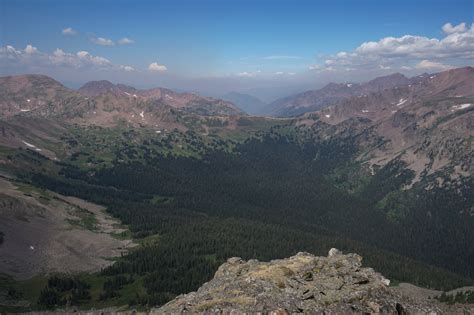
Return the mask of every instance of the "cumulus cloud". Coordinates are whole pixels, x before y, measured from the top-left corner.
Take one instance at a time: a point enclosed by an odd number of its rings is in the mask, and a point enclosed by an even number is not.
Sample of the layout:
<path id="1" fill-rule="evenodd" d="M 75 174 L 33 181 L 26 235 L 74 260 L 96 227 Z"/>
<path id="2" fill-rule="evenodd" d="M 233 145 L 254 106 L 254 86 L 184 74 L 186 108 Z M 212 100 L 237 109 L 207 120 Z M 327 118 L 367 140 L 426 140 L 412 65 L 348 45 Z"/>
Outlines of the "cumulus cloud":
<path id="1" fill-rule="evenodd" d="M 320 71 L 337 71 L 403 69 L 405 67 L 419 69 L 446 69 L 450 67 L 445 64 L 455 60 L 458 63 L 471 64 L 474 56 L 474 23 L 469 29 L 464 23 L 454 26 L 447 22 L 442 28 L 444 35 L 441 39 L 412 35 L 406 35 L 399 37 L 386 37 L 376 41 L 369 41 L 363 43 L 353 51 L 345 52 L 340 52 L 327 58 L 322 65 L 314 65 L 309 67 Z"/>
<path id="2" fill-rule="evenodd" d="M 63 28 L 62 33 L 64 35 L 76 35 L 78 32 L 72 28 L 70 27 L 68 27 L 64 29 Z"/>
<path id="3" fill-rule="evenodd" d="M 460 25 L 454 26 L 450 23 L 445 23 L 447 24 L 443 25 L 442 29 L 445 34 L 459 33 L 466 32 L 466 25 L 467 24 L 463 23 L 458 24 Z"/>
<path id="4" fill-rule="evenodd" d="M 33 54 L 39 51 L 38 50 L 37 48 L 32 46 L 33 45 L 28 44 L 24 50 L 25 53 L 28 54 Z"/>
<path id="5" fill-rule="evenodd" d="M 116 44 L 110 39 L 105 38 L 101 37 L 97 37 L 96 39 L 95 37 L 91 39 L 92 42 L 98 45 L 107 46 L 112 46 Z"/>
<path id="6" fill-rule="evenodd" d="M 451 66 L 447 65 L 437 62 L 426 60 L 421 60 L 415 67 L 416 69 L 431 70 L 446 70 L 452 68 Z"/>
<path id="7" fill-rule="evenodd" d="M 274 73 L 276 74 L 274 75 L 281 76 L 285 75 L 289 76 L 293 76 L 297 74 L 294 72 L 287 72 L 279 71 Z"/>
<path id="8" fill-rule="evenodd" d="M 124 65 L 120 65 L 120 69 L 128 72 L 135 71 L 135 70 L 132 66 Z"/>
<path id="9" fill-rule="evenodd" d="M 164 72 L 168 69 L 167 68 L 165 65 L 161 65 L 156 62 L 152 62 L 148 67 L 148 70 L 158 72 Z"/>
<path id="10" fill-rule="evenodd" d="M 240 77 L 246 77 L 250 78 L 251 77 L 255 77 L 262 72 L 260 71 L 262 70 L 256 70 L 258 71 L 248 72 L 246 71 L 235 74 Z"/>
<path id="11" fill-rule="evenodd" d="M 134 40 L 132 39 L 130 39 L 126 37 L 123 38 L 118 41 L 118 44 L 123 45 L 133 44 L 134 42 Z"/>
<path id="12" fill-rule="evenodd" d="M 27 69 L 47 68 L 58 67 L 83 68 L 106 69 L 111 69 L 118 68 L 111 63 L 108 59 L 100 56 L 95 56 L 86 51 L 80 51 L 76 53 L 70 53 L 58 48 L 52 53 L 45 53 L 40 51 L 35 47 L 31 45 L 27 45 L 23 50 L 16 49 L 12 46 L 0 47 L 0 64 L 3 68 L 16 69 L 22 68 Z"/>

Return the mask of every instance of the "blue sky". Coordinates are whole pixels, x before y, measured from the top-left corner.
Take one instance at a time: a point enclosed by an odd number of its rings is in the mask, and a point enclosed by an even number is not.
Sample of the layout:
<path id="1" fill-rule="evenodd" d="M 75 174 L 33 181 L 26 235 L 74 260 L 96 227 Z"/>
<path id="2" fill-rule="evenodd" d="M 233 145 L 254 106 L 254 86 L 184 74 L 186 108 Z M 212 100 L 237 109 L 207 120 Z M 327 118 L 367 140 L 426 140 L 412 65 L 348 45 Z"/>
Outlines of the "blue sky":
<path id="1" fill-rule="evenodd" d="M 213 89 L 244 89 L 257 86 L 283 85 L 304 86 L 323 84 L 326 80 L 362 79 L 385 73 L 400 71 L 410 74 L 427 70 L 442 70 L 449 67 L 472 64 L 472 46 L 470 57 L 465 45 L 473 45 L 471 36 L 474 7 L 474 1 L 258 1 L 182 1 L 46 1 L 2 0 L 0 4 L 0 60 L 0 74 L 42 72 L 74 84 L 96 78 L 102 78 L 145 86 L 160 84 L 178 88 Z M 461 38 L 464 51 L 460 51 L 457 43 L 439 43 L 426 48 L 430 39 L 442 40 L 453 34 Z M 397 48 L 415 52 L 406 56 L 391 56 L 388 50 Z M 373 50 L 361 52 L 360 46 L 370 40 L 380 45 Z M 383 38 L 401 39 L 386 47 Z M 32 45 L 26 60 L 25 53 L 27 45 Z M 406 35 L 417 36 L 414 40 L 402 37 Z M 349 53 L 351 58 L 337 54 L 341 52 Z M 11 46 L 14 50 L 6 51 L 6 46 Z M 416 45 L 423 46 L 421 54 Z M 12 60 L 23 57 L 21 62 Z M 54 55 L 57 48 L 62 51 Z"/>

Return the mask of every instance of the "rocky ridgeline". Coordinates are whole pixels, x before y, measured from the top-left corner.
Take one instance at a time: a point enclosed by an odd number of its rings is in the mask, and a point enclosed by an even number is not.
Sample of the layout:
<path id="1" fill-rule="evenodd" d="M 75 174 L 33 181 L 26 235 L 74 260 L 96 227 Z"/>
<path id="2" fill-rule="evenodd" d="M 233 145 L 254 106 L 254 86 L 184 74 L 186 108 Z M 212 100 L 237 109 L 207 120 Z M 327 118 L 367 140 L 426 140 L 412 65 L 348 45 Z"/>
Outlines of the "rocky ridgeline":
<path id="1" fill-rule="evenodd" d="M 389 288 L 390 281 L 372 269 L 362 267 L 362 257 L 356 254 L 343 254 L 336 249 L 330 249 L 328 257 L 317 257 L 311 254 L 302 252 L 290 258 L 265 262 L 254 260 L 245 261 L 239 258 L 230 258 L 227 262 L 220 266 L 213 279 L 205 284 L 195 292 L 179 296 L 159 309 L 151 311 L 155 314 L 184 314 L 188 313 L 225 314 L 257 313 L 268 314 L 292 314 L 296 313 L 319 314 L 374 313 L 393 314 L 416 314 L 469 313 L 468 309 L 461 305 L 454 309 L 433 301 L 418 301 L 398 294 Z"/>
<path id="2" fill-rule="evenodd" d="M 82 311 L 75 309 L 27 313 L 31 315 L 61 315 L 73 313 L 77 315 L 123 315 L 200 314 L 262 314 L 274 315 L 297 314 L 424 314 L 428 315 L 447 314 L 474 314 L 474 305 L 445 305 L 436 300 L 419 297 L 416 290 L 406 291 L 389 287 L 390 281 L 372 269 L 362 267 L 362 257 L 356 254 L 344 254 L 336 249 L 331 249 L 327 257 L 318 257 L 303 251 L 290 258 L 265 262 L 254 260 L 245 261 L 240 258 L 230 258 L 227 262 L 220 266 L 213 279 L 199 288 L 197 292 L 181 295 L 160 308 L 139 312 L 124 306 L 105 309 Z"/>

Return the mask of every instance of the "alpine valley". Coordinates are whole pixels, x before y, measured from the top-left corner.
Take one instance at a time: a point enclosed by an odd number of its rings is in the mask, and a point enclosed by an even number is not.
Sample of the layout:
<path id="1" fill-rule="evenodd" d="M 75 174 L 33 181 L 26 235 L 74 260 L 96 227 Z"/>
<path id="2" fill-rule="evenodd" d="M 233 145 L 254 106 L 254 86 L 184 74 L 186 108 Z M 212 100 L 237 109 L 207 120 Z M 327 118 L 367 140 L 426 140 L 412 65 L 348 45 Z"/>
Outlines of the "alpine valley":
<path id="1" fill-rule="evenodd" d="M 75 91 L 44 75 L 24 75 L 0 77 L 0 311 L 19 312 L 55 309 L 98 309 L 166 312 L 271 311 L 302 312 L 327 308 L 335 314 L 350 312 L 406 312 L 453 311 L 444 301 L 473 303 L 473 292 L 448 295 L 441 292 L 474 285 L 474 142 L 474 67 L 464 67 L 409 78 L 397 73 L 362 83 L 331 83 L 323 88 L 287 97 L 268 104 L 246 95 L 227 95 L 228 99 L 238 99 L 242 110 L 231 102 L 192 93 L 179 93 L 166 88 L 141 89 L 105 81 L 91 81 Z M 243 111 L 251 100 L 265 116 L 252 116 Z M 196 294 L 178 296 L 196 290 L 206 283 Z M 456 311 L 470 312 L 458 305 Z"/>

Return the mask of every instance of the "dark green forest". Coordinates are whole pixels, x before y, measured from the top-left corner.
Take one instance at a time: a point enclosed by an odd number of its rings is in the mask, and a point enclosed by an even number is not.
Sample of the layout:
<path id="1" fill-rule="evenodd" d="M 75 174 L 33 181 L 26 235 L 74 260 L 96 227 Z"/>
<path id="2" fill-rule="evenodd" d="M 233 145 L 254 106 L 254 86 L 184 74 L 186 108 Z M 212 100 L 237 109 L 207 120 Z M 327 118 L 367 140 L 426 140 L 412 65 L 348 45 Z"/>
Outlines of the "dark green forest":
<path id="1" fill-rule="evenodd" d="M 67 161 L 55 163 L 60 169 L 59 176 L 40 172 L 19 174 L 25 179 L 36 185 L 67 195 L 77 196 L 106 206 L 107 211 L 129 226 L 134 238 L 143 240 L 158 234 L 157 241 L 145 243 L 100 273 L 110 281 L 103 288 L 102 300 L 113 299 L 124 284 L 139 278 L 144 279 L 145 294 L 138 294 L 129 300 L 130 304 L 159 305 L 179 294 L 195 290 L 212 277 L 218 266 L 228 258 L 235 256 L 265 260 L 287 257 L 303 250 L 324 256 L 331 247 L 361 254 L 365 263 L 392 279 L 445 290 L 474 283 L 470 279 L 474 276 L 473 217 L 460 209 L 469 209 L 474 202 L 471 182 L 466 183 L 462 199 L 455 191 L 436 188 L 427 191 L 420 182 L 407 192 L 401 189 L 414 175 L 404 168 L 403 162 L 395 160 L 378 171 L 376 175 L 350 179 L 361 183 L 356 192 L 351 192 L 338 185 L 335 175 L 349 168 L 360 168 L 355 159 L 358 149 L 352 136 L 300 143 L 282 134 L 271 132 L 262 136 L 249 138 L 231 149 L 209 149 L 201 157 L 186 157 L 169 154 L 147 154 L 146 159 L 133 159 L 136 149 L 123 145 L 118 156 L 128 155 L 129 159 L 113 161 L 112 166 L 102 166 L 92 171 L 83 169 Z M 144 152 L 151 151 L 149 141 L 139 144 Z"/>

